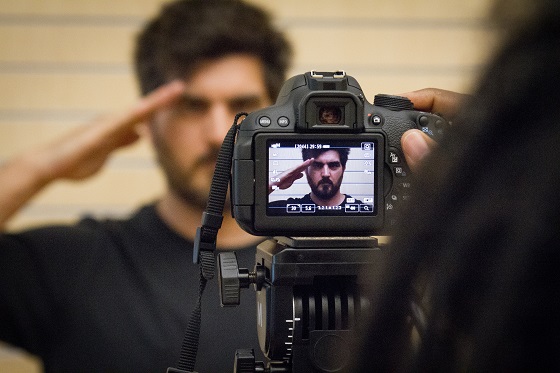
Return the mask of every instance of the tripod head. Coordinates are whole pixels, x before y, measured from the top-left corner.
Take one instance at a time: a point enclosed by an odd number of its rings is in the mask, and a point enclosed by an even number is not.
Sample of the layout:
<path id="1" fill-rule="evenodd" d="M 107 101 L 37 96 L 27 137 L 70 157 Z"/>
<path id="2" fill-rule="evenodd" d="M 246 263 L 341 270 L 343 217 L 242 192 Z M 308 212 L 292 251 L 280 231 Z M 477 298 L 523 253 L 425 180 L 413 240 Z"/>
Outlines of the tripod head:
<path id="1" fill-rule="evenodd" d="M 361 314 L 367 313 L 371 303 L 362 293 L 358 275 L 364 265 L 371 264 L 382 253 L 376 238 L 369 237 L 277 237 L 265 241 L 258 246 L 254 271 L 238 268 L 234 251 L 218 253 L 219 278 L 222 306 L 238 306 L 240 288 L 248 288 L 251 283 L 257 292 L 257 325 L 260 348 L 268 359 L 268 363 L 256 362 L 251 350 L 238 350 L 235 358 L 235 372 L 345 372 L 349 370 L 351 350 Z"/>

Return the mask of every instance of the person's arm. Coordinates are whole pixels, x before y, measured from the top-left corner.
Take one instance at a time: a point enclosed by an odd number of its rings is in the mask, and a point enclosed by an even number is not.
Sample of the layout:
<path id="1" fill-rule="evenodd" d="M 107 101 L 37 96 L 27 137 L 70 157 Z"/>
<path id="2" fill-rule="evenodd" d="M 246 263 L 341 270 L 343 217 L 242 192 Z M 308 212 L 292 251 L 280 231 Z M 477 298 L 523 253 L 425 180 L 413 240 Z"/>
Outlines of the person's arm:
<path id="1" fill-rule="evenodd" d="M 91 176 L 101 169 L 111 153 L 117 149 L 135 142 L 139 137 L 136 128 L 138 123 L 145 121 L 158 109 L 174 102 L 184 90 L 183 82 L 175 81 L 161 87 L 142 99 L 132 108 L 121 114 L 101 118 L 90 124 L 81 127 L 53 142 L 14 157 L 0 166 L 0 230 L 4 229 L 6 222 L 31 198 L 43 188 L 51 182 L 58 179 L 80 180 Z"/>
<path id="2" fill-rule="evenodd" d="M 448 120 L 453 121 L 467 95 L 445 90 L 431 88 L 428 88 L 406 93 L 400 95 L 408 98 L 413 102 L 415 109 L 439 114 Z M 406 162 L 412 171 L 417 169 L 426 155 L 428 155 L 436 145 L 435 141 L 422 131 L 414 129 L 406 131 L 401 138 L 401 144 Z"/>
<path id="3" fill-rule="evenodd" d="M 303 177 L 303 173 L 308 166 L 314 161 L 314 158 L 310 158 L 305 161 L 297 166 L 287 170 L 277 177 L 277 181 L 273 182 L 269 182 L 268 190 L 268 194 L 272 193 L 274 189 L 286 189 L 290 187 L 295 181 Z"/>

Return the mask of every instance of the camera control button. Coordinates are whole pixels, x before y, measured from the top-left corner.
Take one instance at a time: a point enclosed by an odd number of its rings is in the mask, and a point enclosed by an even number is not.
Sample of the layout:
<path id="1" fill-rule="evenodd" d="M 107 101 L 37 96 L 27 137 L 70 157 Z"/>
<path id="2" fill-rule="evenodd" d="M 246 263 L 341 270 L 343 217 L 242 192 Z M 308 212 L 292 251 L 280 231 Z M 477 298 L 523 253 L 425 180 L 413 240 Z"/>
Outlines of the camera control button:
<path id="1" fill-rule="evenodd" d="M 420 126 L 425 127 L 427 127 L 430 123 L 430 119 L 425 115 L 423 115 L 419 117 L 419 122 Z"/>
<path id="2" fill-rule="evenodd" d="M 377 126 L 382 124 L 383 122 L 382 117 L 378 115 L 373 115 L 372 117 L 371 115 L 372 124 Z"/>
<path id="3" fill-rule="evenodd" d="M 269 117 L 265 116 L 260 116 L 262 117 L 258 118 L 258 124 L 263 127 L 267 127 L 270 126 L 271 122 L 271 119 Z"/>
<path id="4" fill-rule="evenodd" d="M 389 155 L 388 157 L 389 163 L 393 164 L 397 164 L 400 163 L 400 159 L 401 159 L 398 153 L 399 152 L 393 151 L 389 151 Z"/>
<path id="5" fill-rule="evenodd" d="M 407 175 L 407 173 L 404 167 L 400 166 L 395 166 L 397 167 L 393 167 L 393 172 L 395 176 L 400 177 L 406 177 Z"/>
<path id="6" fill-rule="evenodd" d="M 287 116 L 281 116 L 283 117 L 278 118 L 277 123 L 280 127 L 287 127 L 290 123 L 289 118 L 285 117 Z"/>

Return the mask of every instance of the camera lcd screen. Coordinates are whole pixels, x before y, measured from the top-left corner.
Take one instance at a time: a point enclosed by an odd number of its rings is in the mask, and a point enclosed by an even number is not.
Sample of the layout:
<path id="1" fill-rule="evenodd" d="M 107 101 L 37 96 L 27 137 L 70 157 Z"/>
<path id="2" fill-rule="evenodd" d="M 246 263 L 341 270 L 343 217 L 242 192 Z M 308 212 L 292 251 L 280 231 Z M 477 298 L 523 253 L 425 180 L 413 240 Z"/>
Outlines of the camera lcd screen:
<path id="1" fill-rule="evenodd" d="M 378 143 L 376 138 L 356 136 L 352 138 L 338 139 L 318 138 L 288 139 L 282 138 L 266 140 L 268 155 L 268 201 L 265 213 L 270 216 L 358 216 L 365 217 L 375 215 L 377 210 L 375 203 L 376 160 Z"/>

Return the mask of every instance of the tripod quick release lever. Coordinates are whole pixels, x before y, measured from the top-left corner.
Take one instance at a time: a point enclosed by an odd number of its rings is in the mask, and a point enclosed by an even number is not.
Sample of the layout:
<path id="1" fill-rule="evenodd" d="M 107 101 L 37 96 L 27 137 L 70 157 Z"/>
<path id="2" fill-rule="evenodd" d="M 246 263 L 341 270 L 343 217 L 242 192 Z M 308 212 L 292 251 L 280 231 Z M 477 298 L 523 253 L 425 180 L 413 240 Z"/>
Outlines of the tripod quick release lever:
<path id="1" fill-rule="evenodd" d="M 265 271 L 262 266 L 256 265 L 254 273 L 245 268 L 239 268 L 236 255 L 233 250 L 228 252 L 222 252 L 218 254 L 218 258 L 219 276 L 218 275 L 221 304 L 223 306 L 236 306 L 240 304 L 240 288 L 248 288 L 250 284 L 255 284 L 257 290 L 261 289 L 265 279 Z"/>

